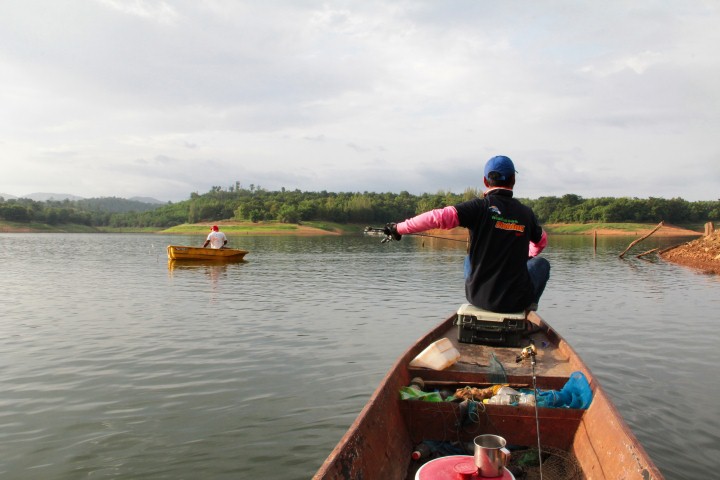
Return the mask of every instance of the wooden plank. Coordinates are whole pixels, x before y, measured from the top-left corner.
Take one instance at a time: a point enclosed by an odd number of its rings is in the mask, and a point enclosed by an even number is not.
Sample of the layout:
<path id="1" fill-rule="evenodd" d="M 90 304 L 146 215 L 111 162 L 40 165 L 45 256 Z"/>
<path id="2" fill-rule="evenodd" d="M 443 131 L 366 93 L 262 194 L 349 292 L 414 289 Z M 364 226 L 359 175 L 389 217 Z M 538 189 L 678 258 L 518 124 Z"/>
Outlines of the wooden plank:
<path id="1" fill-rule="evenodd" d="M 412 441 L 418 443 L 423 440 L 448 441 L 471 441 L 475 436 L 485 433 L 493 433 L 504 437 L 511 445 L 526 446 L 535 446 L 537 442 L 534 408 L 498 405 L 481 405 L 474 418 L 476 422 L 466 420 L 461 412 L 460 404 L 447 402 L 435 403 L 412 400 L 401 401 L 401 410 Z M 551 447 L 569 450 L 585 410 L 558 408 L 538 408 L 538 414 L 542 444 Z"/>

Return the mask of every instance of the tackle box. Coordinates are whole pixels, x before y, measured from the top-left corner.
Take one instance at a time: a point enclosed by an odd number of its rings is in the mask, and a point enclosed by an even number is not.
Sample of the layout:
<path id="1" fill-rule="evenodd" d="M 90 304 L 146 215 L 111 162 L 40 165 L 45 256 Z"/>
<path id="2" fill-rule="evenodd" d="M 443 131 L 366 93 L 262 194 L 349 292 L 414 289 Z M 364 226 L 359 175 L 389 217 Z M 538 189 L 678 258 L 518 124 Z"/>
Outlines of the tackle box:
<path id="1" fill-rule="evenodd" d="M 522 336 L 528 329 L 528 321 L 526 317 L 526 312 L 510 313 L 498 313 L 484 310 L 469 304 L 462 304 L 458 310 L 455 323 L 458 327 L 458 342 L 465 343 L 517 347 L 521 345 Z"/>

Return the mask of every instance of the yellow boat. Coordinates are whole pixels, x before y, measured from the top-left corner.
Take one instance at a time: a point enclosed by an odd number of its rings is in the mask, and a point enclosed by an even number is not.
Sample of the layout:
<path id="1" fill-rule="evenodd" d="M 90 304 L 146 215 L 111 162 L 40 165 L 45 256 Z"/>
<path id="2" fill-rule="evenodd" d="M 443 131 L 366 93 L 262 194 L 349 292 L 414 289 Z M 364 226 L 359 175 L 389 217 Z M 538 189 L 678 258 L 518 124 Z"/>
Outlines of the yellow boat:
<path id="1" fill-rule="evenodd" d="M 167 248 L 168 259 L 173 260 L 234 260 L 232 261 L 242 260 L 249 251 L 229 248 L 214 249 L 210 248 L 186 246 L 169 245 Z"/>

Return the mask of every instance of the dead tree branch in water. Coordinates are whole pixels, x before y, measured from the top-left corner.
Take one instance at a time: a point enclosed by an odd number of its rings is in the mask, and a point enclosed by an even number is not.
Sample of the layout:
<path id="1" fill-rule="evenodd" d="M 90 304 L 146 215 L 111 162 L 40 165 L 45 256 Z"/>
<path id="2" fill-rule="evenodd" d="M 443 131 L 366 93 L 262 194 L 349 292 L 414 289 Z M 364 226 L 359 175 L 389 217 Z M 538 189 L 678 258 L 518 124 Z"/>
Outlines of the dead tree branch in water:
<path id="1" fill-rule="evenodd" d="M 655 248 L 637 255 L 636 254 L 636 258 L 640 258 L 644 256 L 648 255 L 659 250 L 659 248 Z"/>
<path id="2" fill-rule="evenodd" d="M 619 256 L 619 258 L 623 258 L 626 253 L 635 245 L 645 239 L 652 235 L 654 233 L 664 225 L 664 221 L 661 221 L 653 230 L 644 236 L 632 242 Z"/>

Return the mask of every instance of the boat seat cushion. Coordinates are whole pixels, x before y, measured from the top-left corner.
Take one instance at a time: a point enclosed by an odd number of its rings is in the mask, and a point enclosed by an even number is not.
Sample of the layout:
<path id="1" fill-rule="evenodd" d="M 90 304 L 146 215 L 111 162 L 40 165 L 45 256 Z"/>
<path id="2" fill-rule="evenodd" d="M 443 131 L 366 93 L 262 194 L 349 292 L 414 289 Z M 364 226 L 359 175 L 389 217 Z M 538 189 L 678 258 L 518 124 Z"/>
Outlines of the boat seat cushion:
<path id="1" fill-rule="evenodd" d="M 467 303 L 460 306 L 457 312 L 458 317 L 474 317 L 480 320 L 493 321 L 501 321 L 505 319 L 522 320 L 526 319 L 526 312 L 524 311 L 513 313 L 499 313 L 485 310 L 468 303 Z"/>

